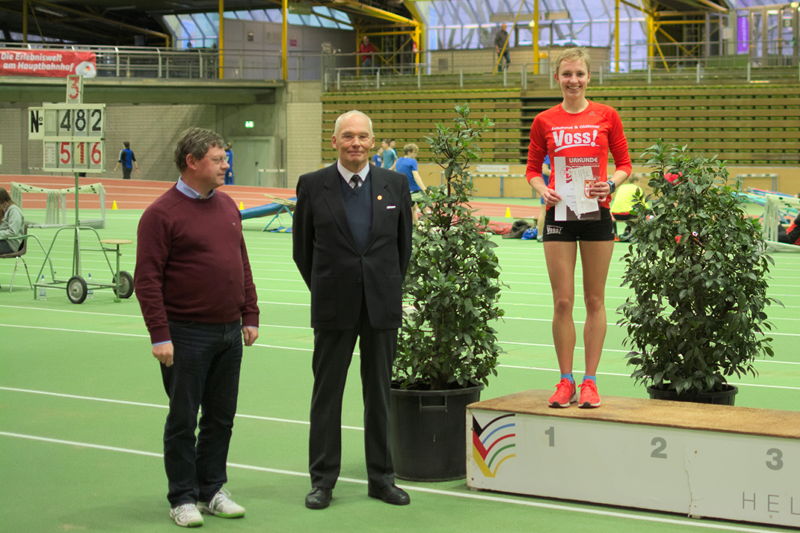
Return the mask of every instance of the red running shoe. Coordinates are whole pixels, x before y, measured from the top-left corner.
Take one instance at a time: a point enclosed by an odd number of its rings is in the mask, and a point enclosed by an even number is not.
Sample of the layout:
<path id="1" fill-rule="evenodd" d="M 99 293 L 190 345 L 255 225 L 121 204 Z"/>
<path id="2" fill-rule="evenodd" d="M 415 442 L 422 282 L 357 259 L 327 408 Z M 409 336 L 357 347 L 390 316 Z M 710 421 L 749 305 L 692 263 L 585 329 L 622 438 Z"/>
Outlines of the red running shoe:
<path id="1" fill-rule="evenodd" d="M 595 381 L 591 380 L 586 380 L 580 385 L 581 391 L 580 393 L 579 408 L 593 408 L 601 406 L 601 402 Z"/>
<path id="2" fill-rule="evenodd" d="M 557 407 L 564 408 L 569 407 L 571 403 L 575 403 L 577 400 L 576 387 L 575 383 L 566 378 L 562 378 L 556 386 L 556 392 L 550 397 L 549 402 L 550 407 Z"/>

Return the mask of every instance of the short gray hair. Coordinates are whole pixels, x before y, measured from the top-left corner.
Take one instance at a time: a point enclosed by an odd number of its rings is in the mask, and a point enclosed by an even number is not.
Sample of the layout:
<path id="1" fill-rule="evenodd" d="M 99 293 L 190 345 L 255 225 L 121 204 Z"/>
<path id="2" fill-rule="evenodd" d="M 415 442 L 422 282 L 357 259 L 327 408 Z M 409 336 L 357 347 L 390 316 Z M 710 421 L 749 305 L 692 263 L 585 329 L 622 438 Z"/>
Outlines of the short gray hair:
<path id="1" fill-rule="evenodd" d="M 206 154 L 211 146 L 215 146 L 220 148 L 224 148 L 225 142 L 222 136 L 212 130 L 196 127 L 192 127 L 185 130 L 181 135 L 177 143 L 174 155 L 176 165 L 181 172 L 187 169 L 186 156 L 191 154 L 196 160 L 202 159 Z"/>
<path id="2" fill-rule="evenodd" d="M 344 121 L 352 116 L 360 116 L 366 118 L 367 122 L 368 122 L 370 135 L 374 137 L 373 128 L 372 122 L 369 116 L 362 112 L 357 110 L 351 110 L 342 114 L 336 119 L 333 132 L 334 136 L 340 131 L 341 125 Z"/>

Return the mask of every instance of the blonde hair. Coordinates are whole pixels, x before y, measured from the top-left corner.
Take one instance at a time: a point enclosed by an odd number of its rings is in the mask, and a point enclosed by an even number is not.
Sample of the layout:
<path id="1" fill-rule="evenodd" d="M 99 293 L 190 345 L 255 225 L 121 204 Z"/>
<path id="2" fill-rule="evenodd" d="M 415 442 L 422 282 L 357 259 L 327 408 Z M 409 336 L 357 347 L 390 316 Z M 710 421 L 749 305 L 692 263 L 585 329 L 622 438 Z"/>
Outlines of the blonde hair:
<path id="1" fill-rule="evenodd" d="M 568 48 L 557 54 L 555 61 L 555 73 L 558 74 L 561 63 L 565 61 L 582 60 L 586 66 L 587 72 L 590 70 L 590 56 L 588 52 L 585 48 Z"/>
<path id="2" fill-rule="evenodd" d="M 420 151 L 417 145 L 413 143 L 407 143 L 403 148 L 405 154 L 407 154 Z"/>

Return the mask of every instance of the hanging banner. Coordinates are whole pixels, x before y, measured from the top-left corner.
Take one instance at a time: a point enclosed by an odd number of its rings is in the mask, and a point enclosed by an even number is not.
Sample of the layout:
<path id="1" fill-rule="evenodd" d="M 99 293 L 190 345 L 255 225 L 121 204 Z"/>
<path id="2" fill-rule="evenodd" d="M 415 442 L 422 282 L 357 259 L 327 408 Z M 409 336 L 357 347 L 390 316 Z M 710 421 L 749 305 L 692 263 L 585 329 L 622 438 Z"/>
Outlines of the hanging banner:
<path id="1" fill-rule="evenodd" d="M 30 76 L 53 77 L 66 77 L 70 75 L 77 75 L 90 78 L 96 77 L 96 53 L 87 51 L 34 50 L 0 49 L 0 76 Z"/>

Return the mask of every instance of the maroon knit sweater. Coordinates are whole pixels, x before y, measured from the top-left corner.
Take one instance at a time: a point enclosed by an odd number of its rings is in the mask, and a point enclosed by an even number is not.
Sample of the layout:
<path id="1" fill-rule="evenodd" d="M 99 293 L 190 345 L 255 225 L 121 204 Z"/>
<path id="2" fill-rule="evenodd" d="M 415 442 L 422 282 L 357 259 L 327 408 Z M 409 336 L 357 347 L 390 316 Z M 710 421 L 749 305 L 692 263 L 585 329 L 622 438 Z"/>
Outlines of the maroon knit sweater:
<path id="1" fill-rule="evenodd" d="M 259 312 L 256 293 L 242 231 L 241 218 L 234 201 L 227 194 L 217 191 L 210 199 L 191 199 L 173 186 L 146 209 L 141 218 L 138 229 L 137 258 L 134 281 L 136 293 L 152 343 L 170 340 L 168 320 L 192 321 L 204 323 L 227 323 L 241 318 L 245 326 L 258 326 Z"/>

